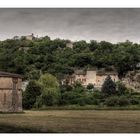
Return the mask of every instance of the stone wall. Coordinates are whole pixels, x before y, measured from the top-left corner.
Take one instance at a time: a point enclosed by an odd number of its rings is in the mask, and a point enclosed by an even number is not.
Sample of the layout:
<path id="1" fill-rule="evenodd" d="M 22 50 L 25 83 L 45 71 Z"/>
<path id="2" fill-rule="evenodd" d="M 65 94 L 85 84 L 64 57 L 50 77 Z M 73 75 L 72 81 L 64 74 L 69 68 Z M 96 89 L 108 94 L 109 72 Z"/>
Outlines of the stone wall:
<path id="1" fill-rule="evenodd" d="M 128 89 L 130 89 L 136 92 L 140 92 L 140 70 L 136 70 L 134 71 L 130 71 L 126 74 L 124 78 L 122 78 L 122 81 Z"/>
<path id="2" fill-rule="evenodd" d="M 17 78 L 17 82 L 14 87 L 13 78 L 9 77 L 0 77 L 0 112 L 21 112 L 22 110 L 22 95 L 21 86 L 22 80 L 19 78 Z"/>
<path id="3" fill-rule="evenodd" d="M 96 84 L 96 71 L 87 71 L 86 80 L 86 85 L 88 85 L 90 83 L 94 85 Z"/>
<path id="4" fill-rule="evenodd" d="M 96 85 L 94 86 L 98 87 L 102 87 L 103 84 L 108 75 L 97 75 L 96 80 Z M 110 75 L 111 79 L 115 82 L 117 82 L 119 79 L 117 75 Z"/>

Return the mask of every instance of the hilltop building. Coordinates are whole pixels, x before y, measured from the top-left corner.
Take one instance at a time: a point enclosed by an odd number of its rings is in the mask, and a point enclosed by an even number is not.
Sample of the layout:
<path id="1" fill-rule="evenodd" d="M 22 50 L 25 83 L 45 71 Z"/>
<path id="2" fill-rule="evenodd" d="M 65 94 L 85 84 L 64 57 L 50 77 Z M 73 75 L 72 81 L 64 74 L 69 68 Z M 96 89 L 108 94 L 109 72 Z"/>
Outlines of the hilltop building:
<path id="1" fill-rule="evenodd" d="M 33 33 L 30 35 L 25 36 L 25 37 L 27 40 L 31 40 L 31 41 L 35 39 L 35 37 Z"/>
<path id="2" fill-rule="evenodd" d="M 95 86 L 93 87 L 100 88 L 101 88 L 107 76 L 110 75 L 111 79 L 115 82 L 119 80 L 117 71 L 113 70 L 108 71 L 104 69 L 100 69 L 94 68 L 95 69 L 85 71 L 83 70 L 76 70 L 74 73 L 74 74 L 66 76 L 62 81 L 62 84 L 66 84 L 71 85 L 75 83 L 76 81 L 80 81 L 82 85 L 86 87 L 88 84 L 92 84 Z"/>
<path id="3" fill-rule="evenodd" d="M 16 74 L 9 73 L 5 72 L 0 72 L 0 112 L 22 112 L 22 91 L 21 91 L 22 77 L 20 75 Z"/>
<path id="4" fill-rule="evenodd" d="M 68 42 L 67 44 L 66 42 L 66 47 L 71 48 L 73 48 L 73 43 L 72 42 Z"/>

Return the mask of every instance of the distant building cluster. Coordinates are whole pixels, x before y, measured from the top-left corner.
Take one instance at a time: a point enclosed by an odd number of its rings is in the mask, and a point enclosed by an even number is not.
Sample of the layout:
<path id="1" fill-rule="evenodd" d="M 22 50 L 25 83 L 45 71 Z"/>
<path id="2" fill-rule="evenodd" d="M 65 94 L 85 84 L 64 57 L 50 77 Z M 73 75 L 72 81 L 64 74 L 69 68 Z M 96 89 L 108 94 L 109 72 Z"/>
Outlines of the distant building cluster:
<path id="1" fill-rule="evenodd" d="M 30 35 L 25 36 L 25 37 L 27 40 L 31 40 L 31 41 L 35 39 L 35 37 L 33 33 Z"/>
<path id="2" fill-rule="evenodd" d="M 68 42 L 66 45 L 66 47 L 71 48 L 73 48 L 73 43 L 72 42 Z"/>
<path id="3" fill-rule="evenodd" d="M 18 36 L 14 36 L 13 39 L 16 40 L 21 39 L 23 37 L 28 40 L 32 40 L 31 41 L 37 38 L 38 37 L 35 37 L 33 33 L 32 34 L 20 37 Z"/>
<path id="4" fill-rule="evenodd" d="M 107 71 L 109 70 L 101 69 L 93 68 L 95 69 L 85 71 L 83 70 L 77 70 L 71 75 L 66 76 L 62 81 L 63 86 L 65 84 L 71 85 L 75 83 L 77 81 L 81 82 L 82 85 L 86 87 L 88 84 L 92 84 L 95 86 L 93 87 L 100 88 L 101 88 L 107 76 L 109 75 L 114 82 L 117 82 L 119 80 L 117 71 L 113 70 Z"/>

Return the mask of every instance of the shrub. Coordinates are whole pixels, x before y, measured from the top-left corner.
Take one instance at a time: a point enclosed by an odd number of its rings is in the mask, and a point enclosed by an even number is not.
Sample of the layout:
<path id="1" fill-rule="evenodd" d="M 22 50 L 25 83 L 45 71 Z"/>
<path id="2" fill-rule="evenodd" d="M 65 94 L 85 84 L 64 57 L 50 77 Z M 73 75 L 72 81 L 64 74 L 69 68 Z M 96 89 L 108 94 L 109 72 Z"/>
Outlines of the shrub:
<path id="1" fill-rule="evenodd" d="M 125 86 L 122 82 L 117 82 L 117 89 L 118 95 L 122 95 L 128 92 L 127 88 Z"/>
<path id="2" fill-rule="evenodd" d="M 131 100 L 130 98 L 130 102 L 132 105 L 136 105 L 139 104 L 139 100 L 136 98 L 132 98 Z"/>
<path id="3" fill-rule="evenodd" d="M 71 91 L 72 90 L 72 86 L 68 85 L 61 85 L 60 88 L 61 92 L 63 93 L 67 91 Z"/>
<path id="4" fill-rule="evenodd" d="M 89 90 L 93 90 L 94 89 L 94 85 L 90 83 L 89 83 L 86 88 Z"/>
<path id="5" fill-rule="evenodd" d="M 86 105 L 85 98 L 82 97 L 80 98 L 75 99 L 76 103 L 77 104 L 81 106 L 82 106 Z"/>
<path id="6" fill-rule="evenodd" d="M 69 104 L 77 104 L 77 103 L 76 99 L 80 98 L 82 95 L 83 94 L 72 91 L 67 91 L 63 93 L 61 91 L 60 101 L 60 105 Z"/>
<path id="7" fill-rule="evenodd" d="M 84 97 L 85 101 L 86 104 L 93 105 L 98 105 L 100 101 L 100 94 L 98 93 L 86 93 L 86 96 Z"/>
<path id="8" fill-rule="evenodd" d="M 119 97 L 118 104 L 120 106 L 126 106 L 130 104 L 130 103 L 129 99 L 124 96 L 120 96 L 122 97 Z"/>
<path id="9" fill-rule="evenodd" d="M 49 106 L 57 105 L 59 102 L 59 94 L 57 90 L 53 89 L 46 89 L 48 90 L 44 90 L 46 91 L 44 92 L 39 96 L 35 105 L 36 107 Z"/>
<path id="10" fill-rule="evenodd" d="M 117 96 L 112 96 L 110 97 L 109 97 L 105 100 L 105 104 L 108 106 L 117 106 L 118 104 L 119 97 Z"/>
<path id="11" fill-rule="evenodd" d="M 81 86 L 83 85 L 78 81 L 76 81 L 73 85 L 73 91 L 79 93 L 83 93 L 85 91 L 85 87 Z"/>

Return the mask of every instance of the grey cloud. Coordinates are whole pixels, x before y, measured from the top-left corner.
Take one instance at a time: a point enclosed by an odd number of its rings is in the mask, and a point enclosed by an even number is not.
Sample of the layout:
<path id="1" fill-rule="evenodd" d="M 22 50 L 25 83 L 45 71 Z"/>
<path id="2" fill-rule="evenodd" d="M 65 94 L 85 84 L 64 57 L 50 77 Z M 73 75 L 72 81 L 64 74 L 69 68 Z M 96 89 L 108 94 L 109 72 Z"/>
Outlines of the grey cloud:
<path id="1" fill-rule="evenodd" d="M 16 35 L 20 35 L 18 36 L 34 33 L 40 36 L 48 35 L 52 38 L 61 38 L 75 40 L 86 40 L 88 41 L 93 39 L 98 41 L 103 40 L 114 42 L 118 42 L 128 40 L 136 42 L 140 42 L 139 35 L 140 37 L 140 9 L 84 9 L 49 9 L 0 9 L 0 38 L 1 40 L 12 37 Z"/>

